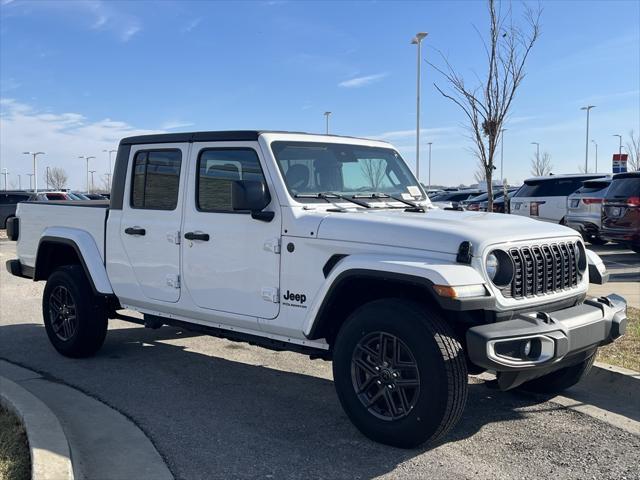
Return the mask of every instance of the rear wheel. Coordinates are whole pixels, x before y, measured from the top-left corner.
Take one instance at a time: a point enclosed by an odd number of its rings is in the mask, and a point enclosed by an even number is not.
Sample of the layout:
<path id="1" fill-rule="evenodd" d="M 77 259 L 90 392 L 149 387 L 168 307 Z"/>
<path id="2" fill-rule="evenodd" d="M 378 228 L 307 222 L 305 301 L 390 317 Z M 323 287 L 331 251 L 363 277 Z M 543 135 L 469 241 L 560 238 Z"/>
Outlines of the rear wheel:
<path id="1" fill-rule="evenodd" d="M 608 241 L 603 239 L 599 237 L 593 236 L 589 236 L 591 237 L 586 238 L 586 241 L 593 245 L 604 245 L 608 243 Z"/>
<path id="2" fill-rule="evenodd" d="M 94 295 L 82 268 L 78 265 L 62 266 L 55 270 L 48 279 L 43 293 L 43 318 L 48 337 L 55 349 L 64 356 L 77 358 L 91 356 L 102 346 L 106 335 L 107 327 L 107 315 L 102 300 Z"/>
<path id="3" fill-rule="evenodd" d="M 552 394 L 559 393 L 576 384 L 586 377 L 591 370 L 596 356 L 595 353 L 587 359 L 575 365 L 563 368 L 533 380 L 524 383 L 518 388 L 528 391 L 538 393 L 545 393 Z"/>
<path id="4" fill-rule="evenodd" d="M 633 251 L 638 254 L 640 254 L 640 245 L 634 245 L 636 246 L 631 246 L 632 251 Z"/>
<path id="5" fill-rule="evenodd" d="M 437 314 L 416 303 L 399 299 L 383 299 L 366 304 L 354 312 L 341 328 L 334 346 L 333 367 L 335 386 L 342 405 L 349 418 L 362 433 L 373 440 L 398 447 L 409 448 L 433 441 L 446 434 L 458 421 L 464 409 L 467 396 L 467 370 L 462 348 L 447 325 Z"/>

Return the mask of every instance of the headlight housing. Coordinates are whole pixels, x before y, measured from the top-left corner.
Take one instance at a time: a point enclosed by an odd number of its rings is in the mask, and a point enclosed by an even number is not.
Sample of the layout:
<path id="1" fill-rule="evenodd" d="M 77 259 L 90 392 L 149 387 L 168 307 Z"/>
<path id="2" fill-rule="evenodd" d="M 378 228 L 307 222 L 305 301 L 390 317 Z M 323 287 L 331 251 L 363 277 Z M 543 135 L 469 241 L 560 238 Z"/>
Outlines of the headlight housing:
<path id="1" fill-rule="evenodd" d="M 485 267 L 489 278 L 492 282 L 496 276 L 498 272 L 499 266 L 499 262 L 497 256 L 492 252 L 487 255 L 485 262 Z"/>
<path id="2" fill-rule="evenodd" d="M 498 287 L 504 287 L 508 285 L 512 282 L 514 274 L 514 267 L 512 259 L 505 251 L 497 249 L 492 251 L 486 256 L 485 263 L 485 269 L 490 280 Z"/>

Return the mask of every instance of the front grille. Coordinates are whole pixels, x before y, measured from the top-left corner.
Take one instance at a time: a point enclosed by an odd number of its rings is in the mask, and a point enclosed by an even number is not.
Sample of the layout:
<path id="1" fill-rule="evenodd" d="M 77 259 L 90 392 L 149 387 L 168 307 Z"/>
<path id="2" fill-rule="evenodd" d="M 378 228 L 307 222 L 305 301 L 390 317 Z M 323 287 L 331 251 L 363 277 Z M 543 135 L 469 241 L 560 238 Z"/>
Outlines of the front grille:
<path id="1" fill-rule="evenodd" d="M 578 282 L 578 269 L 575 242 L 566 242 L 526 247 L 512 248 L 507 251 L 514 264 L 514 276 L 511 284 L 503 288 L 502 292 L 505 297 L 518 299 L 559 292 L 576 287 Z"/>

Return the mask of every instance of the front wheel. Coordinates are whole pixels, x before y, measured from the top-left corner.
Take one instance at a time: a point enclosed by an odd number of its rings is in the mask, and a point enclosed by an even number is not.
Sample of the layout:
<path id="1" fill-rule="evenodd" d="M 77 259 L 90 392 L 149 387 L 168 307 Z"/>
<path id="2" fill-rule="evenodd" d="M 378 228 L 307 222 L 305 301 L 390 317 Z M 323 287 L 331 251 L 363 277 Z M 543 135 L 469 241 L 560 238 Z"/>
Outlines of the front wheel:
<path id="1" fill-rule="evenodd" d="M 82 268 L 78 265 L 70 265 L 58 268 L 48 277 L 43 296 L 43 315 L 46 332 L 50 341 L 56 350 L 64 356 L 76 358 L 91 356 L 102 346 L 106 335 L 108 321 L 106 311 L 101 300 L 95 296 L 91 288 Z"/>
<path id="2" fill-rule="evenodd" d="M 342 326 L 334 345 L 333 370 L 337 394 L 346 413 L 357 428 L 372 440 L 397 447 L 412 448 L 426 442 L 433 442 L 447 433 L 458 421 L 465 407 L 467 395 L 467 371 L 465 358 L 460 344 L 444 321 L 434 312 L 417 303 L 400 299 L 384 299 L 368 303 L 357 309 Z"/>

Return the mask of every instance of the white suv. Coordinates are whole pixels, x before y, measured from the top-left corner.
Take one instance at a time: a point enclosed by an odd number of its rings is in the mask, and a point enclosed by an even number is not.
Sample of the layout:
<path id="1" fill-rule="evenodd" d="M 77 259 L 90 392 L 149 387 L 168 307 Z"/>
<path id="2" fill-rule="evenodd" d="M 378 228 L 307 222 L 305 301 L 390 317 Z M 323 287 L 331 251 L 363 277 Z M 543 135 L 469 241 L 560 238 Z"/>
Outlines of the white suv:
<path id="1" fill-rule="evenodd" d="M 524 184 L 511 199 L 511 214 L 530 217 L 549 222 L 564 224 L 567 211 L 567 198 L 581 186 L 584 181 L 605 176 L 603 174 L 569 174 L 565 175 L 553 175 L 546 177 L 535 177 L 525 180 Z"/>

